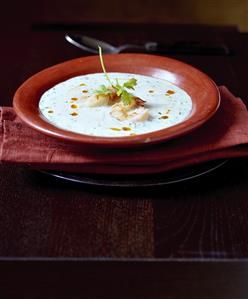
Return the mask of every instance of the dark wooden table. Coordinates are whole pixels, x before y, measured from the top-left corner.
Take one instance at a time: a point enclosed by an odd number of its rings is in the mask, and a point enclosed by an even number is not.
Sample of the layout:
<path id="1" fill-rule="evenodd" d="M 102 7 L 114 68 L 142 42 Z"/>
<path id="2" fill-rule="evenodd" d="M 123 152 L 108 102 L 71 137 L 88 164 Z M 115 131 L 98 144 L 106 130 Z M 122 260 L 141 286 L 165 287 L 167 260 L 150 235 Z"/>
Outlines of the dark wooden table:
<path id="1" fill-rule="evenodd" d="M 248 266 L 247 262 L 248 252 L 248 159 L 237 159 L 230 161 L 216 171 L 188 182 L 156 188 L 134 189 L 117 189 L 81 186 L 62 182 L 19 166 L 0 165 L 0 293 L 6 291 L 4 298 L 79 298 L 80 293 L 85 298 L 146 298 L 248 298 L 248 291 L 246 287 Z M 13 93 L 24 80 L 41 69 L 60 62 L 87 54 L 68 44 L 64 39 L 65 32 L 78 32 L 103 39 L 116 44 L 154 40 L 163 42 L 170 41 L 188 41 L 197 40 L 226 43 L 233 51 L 233 56 L 176 55 L 170 56 L 191 64 L 207 73 L 220 85 L 226 85 L 232 92 L 246 100 L 247 90 L 248 34 L 239 32 L 233 28 L 153 25 L 111 25 L 75 24 L 70 26 L 61 24 L 34 24 L 30 30 L 18 32 L 2 32 L 1 58 L 1 105 L 9 106 L 12 102 Z"/>

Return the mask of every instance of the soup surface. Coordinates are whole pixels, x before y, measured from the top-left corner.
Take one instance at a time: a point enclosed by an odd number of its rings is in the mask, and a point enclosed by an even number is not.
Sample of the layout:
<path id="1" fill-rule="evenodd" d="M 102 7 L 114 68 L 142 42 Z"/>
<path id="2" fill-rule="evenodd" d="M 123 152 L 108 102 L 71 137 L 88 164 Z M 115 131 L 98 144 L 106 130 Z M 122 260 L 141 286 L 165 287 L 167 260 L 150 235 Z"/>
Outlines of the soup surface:
<path id="1" fill-rule="evenodd" d="M 165 80 L 155 78 L 136 74 L 118 73 L 109 73 L 110 80 L 114 82 L 118 79 L 119 83 L 122 84 L 133 77 L 137 80 L 137 84 L 132 92 L 133 95 L 145 101 L 143 109 L 146 113 L 146 118 L 129 118 L 122 120 L 115 118 L 111 112 L 114 107 L 110 105 L 88 106 L 85 104 L 90 96 L 94 95 L 99 86 L 108 84 L 103 73 L 98 73 L 79 76 L 67 80 L 56 85 L 44 93 L 41 98 L 39 104 L 40 113 L 46 120 L 55 126 L 73 132 L 88 135 L 107 137 L 118 137 L 142 134 L 159 130 L 170 127 L 183 121 L 189 116 L 192 108 L 192 102 L 190 97 L 185 91 Z M 141 112 L 134 110 L 135 115 Z"/>

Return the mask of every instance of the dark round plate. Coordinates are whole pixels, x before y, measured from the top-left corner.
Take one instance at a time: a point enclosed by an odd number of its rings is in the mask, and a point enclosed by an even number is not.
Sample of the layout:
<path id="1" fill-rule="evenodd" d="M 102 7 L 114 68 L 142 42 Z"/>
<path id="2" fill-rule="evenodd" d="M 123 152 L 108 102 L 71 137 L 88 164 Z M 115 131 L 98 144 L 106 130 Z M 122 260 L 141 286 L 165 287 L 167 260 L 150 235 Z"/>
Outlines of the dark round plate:
<path id="1" fill-rule="evenodd" d="M 114 187 L 143 187 L 160 186 L 178 183 L 196 178 L 211 172 L 219 168 L 227 163 L 228 159 L 223 160 L 217 160 L 194 166 L 168 172 L 164 173 L 132 176 L 122 175 L 105 175 L 89 174 L 74 174 L 62 172 L 53 171 L 49 170 L 38 170 L 41 172 L 59 179 L 80 184 L 89 185 L 99 186 Z"/>

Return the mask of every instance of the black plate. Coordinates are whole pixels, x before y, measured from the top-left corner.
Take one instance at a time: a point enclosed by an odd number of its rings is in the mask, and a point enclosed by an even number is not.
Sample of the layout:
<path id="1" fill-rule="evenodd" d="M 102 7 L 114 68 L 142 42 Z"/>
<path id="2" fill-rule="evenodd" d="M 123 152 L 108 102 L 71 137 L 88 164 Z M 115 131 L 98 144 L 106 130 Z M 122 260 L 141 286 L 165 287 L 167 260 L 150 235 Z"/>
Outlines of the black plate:
<path id="1" fill-rule="evenodd" d="M 228 159 L 224 160 L 217 160 L 198 165 L 177 170 L 175 170 L 164 173 L 144 175 L 138 175 L 132 176 L 128 175 L 108 175 L 86 174 L 76 174 L 46 170 L 39 170 L 43 173 L 57 178 L 63 180 L 80 184 L 89 185 L 101 186 L 116 187 L 140 187 L 159 186 L 173 184 L 193 179 L 201 176 L 211 172 L 217 169 L 227 163 Z"/>

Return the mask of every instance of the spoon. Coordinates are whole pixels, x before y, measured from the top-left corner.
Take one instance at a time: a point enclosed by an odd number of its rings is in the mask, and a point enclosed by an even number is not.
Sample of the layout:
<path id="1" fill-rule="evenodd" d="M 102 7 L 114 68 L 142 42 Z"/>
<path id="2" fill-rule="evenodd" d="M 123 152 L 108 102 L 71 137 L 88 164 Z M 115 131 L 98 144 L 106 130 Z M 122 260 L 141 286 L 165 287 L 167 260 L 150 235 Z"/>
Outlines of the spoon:
<path id="1" fill-rule="evenodd" d="M 103 54 L 116 54 L 128 49 L 134 49 L 143 51 L 148 52 L 158 53 L 175 54 L 200 55 L 229 55 L 232 53 L 226 45 L 221 43 L 201 42 L 194 41 L 190 42 L 186 41 L 181 41 L 173 43 L 167 43 L 147 42 L 142 45 L 130 44 L 126 44 L 119 46 L 114 46 L 110 44 L 100 40 L 90 37 L 82 35 L 72 34 L 68 34 L 64 36 L 68 42 L 79 48 L 83 50 L 91 53 L 98 54 L 98 47 L 99 45 L 102 49 Z"/>
<path id="2" fill-rule="evenodd" d="M 127 49 L 136 49 L 150 51 L 156 46 L 156 43 L 152 42 L 148 42 L 143 45 L 125 44 L 117 47 L 103 41 L 101 41 L 97 39 L 86 36 L 78 35 L 71 35 L 66 34 L 65 38 L 68 42 L 81 49 L 95 54 L 98 54 L 98 47 L 99 45 L 102 49 L 103 54 L 116 54 L 121 52 Z"/>

